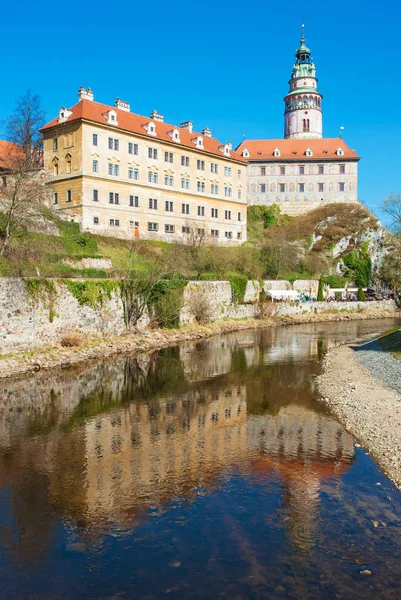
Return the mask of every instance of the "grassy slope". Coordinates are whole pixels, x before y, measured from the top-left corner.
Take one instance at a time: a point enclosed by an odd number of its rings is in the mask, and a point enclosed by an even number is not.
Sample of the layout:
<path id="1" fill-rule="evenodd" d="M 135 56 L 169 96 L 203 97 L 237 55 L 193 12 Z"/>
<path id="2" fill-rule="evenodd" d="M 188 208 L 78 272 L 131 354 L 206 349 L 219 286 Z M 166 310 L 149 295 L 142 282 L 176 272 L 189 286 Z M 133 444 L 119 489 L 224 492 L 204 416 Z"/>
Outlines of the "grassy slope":
<path id="1" fill-rule="evenodd" d="M 140 271 L 150 270 L 152 261 L 169 245 L 163 242 L 141 241 L 132 253 L 132 242 L 80 232 L 78 224 L 65 222 L 55 217 L 54 220 L 60 233 L 59 236 L 40 233 L 26 232 L 14 238 L 7 258 L 0 259 L 0 275 L 26 276 L 85 277 L 117 277 L 127 272 L 131 257 L 131 266 Z M 325 253 L 344 236 L 358 234 L 370 227 L 377 227 L 377 221 L 368 210 L 361 205 L 351 205 L 337 204 L 319 208 L 305 215 L 295 218 L 290 218 L 277 212 L 277 224 L 288 228 L 292 238 L 306 243 L 313 233 L 322 237 L 314 246 L 314 252 Z M 248 212 L 248 236 L 251 244 L 269 234 L 269 229 L 264 229 L 259 212 L 261 207 L 252 207 Z M 113 265 L 113 270 L 85 269 L 75 269 L 64 263 L 67 259 L 78 260 L 85 258 L 102 258 L 110 258 Z M 290 280 L 312 277 L 310 272 L 302 272 L 280 273 L 280 276 Z M 258 268 L 252 269 L 252 264 L 242 270 L 255 278 L 259 277 Z M 249 260 L 256 262 L 260 259 L 257 249 Z M 240 248 L 232 248 L 229 252 L 240 255 Z M 192 276 L 187 271 L 186 276 Z"/>

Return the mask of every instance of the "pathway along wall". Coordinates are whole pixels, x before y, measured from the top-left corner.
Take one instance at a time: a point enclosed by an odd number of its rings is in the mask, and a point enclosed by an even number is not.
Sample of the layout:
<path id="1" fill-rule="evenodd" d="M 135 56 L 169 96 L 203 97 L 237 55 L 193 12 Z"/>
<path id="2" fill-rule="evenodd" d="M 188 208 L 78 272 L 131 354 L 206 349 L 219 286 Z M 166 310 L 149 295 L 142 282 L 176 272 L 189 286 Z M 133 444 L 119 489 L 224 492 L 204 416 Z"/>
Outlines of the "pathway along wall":
<path id="1" fill-rule="evenodd" d="M 97 282 L 102 290 L 101 298 L 88 296 L 84 302 L 80 285 L 85 286 L 85 281 L 30 280 L 17 278 L 0 278 L 0 354 L 29 351 L 36 348 L 53 346 L 61 341 L 63 337 L 78 330 L 87 337 L 106 337 L 110 335 L 120 335 L 125 331 L 124 308 L 121 299 L 118 283 L 114 281 Z M 244 300 L 239 303 L 233 302 L 230 281 L 197 281 L 188 283 L 183 292 L 183 304 L 180 314 L 180 324 L 184 325 L 192 322 L 201 298 L 209 320 L 252 318 L 258 316 L 260 308 L 258 303 L 262 284 L 257 281 L 249 281 L 245 291 Z M 373 315 L 378 312 L 394 312 L 396 308 L 393 301 L 370 303 L 303 303 L 299 305 L 287 303 L 278 303 L 273 305 L 275 315 L 282 317 L 299 314 L 347 311 L 356 311 Z M 139 324 L 139 330 L 150 322 L 146 314 Z M 270 287 L 270 282 L 263 282 L 263 289 Z"/>

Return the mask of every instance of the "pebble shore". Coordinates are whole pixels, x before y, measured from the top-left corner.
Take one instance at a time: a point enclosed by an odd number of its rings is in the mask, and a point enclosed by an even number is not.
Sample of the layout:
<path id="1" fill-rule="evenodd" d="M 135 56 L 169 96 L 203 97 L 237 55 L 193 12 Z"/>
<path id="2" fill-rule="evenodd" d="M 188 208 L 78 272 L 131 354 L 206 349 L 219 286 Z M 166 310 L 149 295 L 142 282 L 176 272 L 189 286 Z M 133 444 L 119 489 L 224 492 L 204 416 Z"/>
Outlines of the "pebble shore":
<path id="1" fill-rule="evenodd" d="M 382 371 L 372 370 L 375 375 L 356 358 L 359 353 L 348 346 L 341 346 L 329 351 L 323 362 L 323 373 L 316 378 L 319 391 L 322 396 L 322 400 L 336 417 L 353 436 L 358 439 L 365 449 L 371 453 L 397 488 L 401 491 L 401 394 L 385 385 L 379 378 Z M 381 357 L 386 357 L 386 353 L 376 353 L 373 361 L 380 361 Z M 401 380 L 401 360 L 394 367 L 398 372 Z M 397 372 L 393 370 L 393 378 Z"/>
<path id="2" fill-rule="evenodd" d="M 396 392 L 401 395 L 401 361 L 391 354 L 391 345 L 385 343 L 390 340 L 390 344 L 396 340 L 398 341 L 397 348 L 401 348 L 401 331 L 388 336 L 384 340 L 380 340 L 369 343 L 356 351 L 356 358 L 361 364 L 368 369 L 375 379 L 380 380 L 383 384 Z M 386 345 L 390 345 L 389 346 L 386 352 Z"/>
<path id="3" fill-rule="evenodd" d="M 156 350 L 185 341 L 205 339 L 215 336 L 243 330 L 321 322 L 336 322 L 352 320 L 362 320 L 400 317 L 400 311 L 387 312 L 383 310 L 366 314 L 354 312 L 350 313 L 327 313 L 307 314 L 284 317 L 270 317 L 262 319 L 227 320 L 216 321 L 205 325 L 194 324 L 175 329 L 146 329 L 140 332 L 128 332 L 122 335 L 103 339 L 97 338 L 87 339 L 82 347 L 65 348 L 58 345 L 43 349 L 39 349 L 23 354 L 5 355 L 0 358 L 0 378 L 8 377 L 56 367 L 68 367 L 83 361 L 104 358 L 117 354 L 146 352 Z"/>

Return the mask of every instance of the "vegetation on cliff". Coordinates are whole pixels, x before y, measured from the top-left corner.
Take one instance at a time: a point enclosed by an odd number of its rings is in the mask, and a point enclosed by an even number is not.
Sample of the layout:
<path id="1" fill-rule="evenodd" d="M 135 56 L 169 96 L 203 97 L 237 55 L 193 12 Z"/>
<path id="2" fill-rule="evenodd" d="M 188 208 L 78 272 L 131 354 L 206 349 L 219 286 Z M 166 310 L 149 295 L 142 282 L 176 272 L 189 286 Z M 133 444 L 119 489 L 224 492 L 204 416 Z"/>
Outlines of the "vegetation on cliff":
<path id="1" fill-rule="evenodd" d="M 52 232 L 34 232 L 22 227 L 9 242 L 0 263 L 0 275 L 11 276 L 95 279 L 138 280 L 153 279 L 150 274 L 158 271 L 162 261 L 163 280 L 180 279 L 185 280 L 229 279 L 232 283 L 233 293 L 240 301 L 244 293 L 244 281 L 249 280 L 284 278 L 290 280 L 324 277 L 324 282 L 336 287 L 343 287 L 346 282 L 354 281 L 356 286 L 367 287 L 379 266 L 379 276 L 391 285 L 399 286 L 400 279 L 393 250 L 388 253 L 384 246 L 394 246 L 396 239 L 386 234 L 372 214 L 361 205 L 336 204 L 322 207 L 296 218 L 282 215 L 278 206 L 266 207 L 255 206 L 248 209 L 249 229 L 247 243 L 237 247 L 225 247 L 213 245 L 205 238 L 196 234 L 190 235 L 187 245 L 132 239 L 111 238 L 80 231 L 78 224 L 64 221 L 54 214 L 49 215 Z M 83 259 L 93 259 L 93 266 L 87 261 L 82 265 Z M 106 259 L 99 267 L 95 259 Z M 381 264 L 377 263 L 377 255 L 381 256 Z M 0 237 L 2 232 L 0 219 Z"/>

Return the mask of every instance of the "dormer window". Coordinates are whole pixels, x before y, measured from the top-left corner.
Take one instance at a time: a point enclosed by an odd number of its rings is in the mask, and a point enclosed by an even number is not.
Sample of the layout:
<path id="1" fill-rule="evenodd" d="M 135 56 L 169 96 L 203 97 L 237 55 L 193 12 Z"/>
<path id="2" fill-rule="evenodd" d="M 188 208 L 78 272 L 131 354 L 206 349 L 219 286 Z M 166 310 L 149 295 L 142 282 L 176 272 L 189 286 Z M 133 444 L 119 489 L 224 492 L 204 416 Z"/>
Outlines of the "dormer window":
<path id="1" fill-rule="evenodd" d="M 156 136 L 156 126 L 154 122 L 149 122 L 148 124 L 144 125 L 144 129 L 146 130 L 149 135 Z"/>
<path id="2" fill-rule="evenodd" d="M 110 110 L 107 114 L 106 116 L 107 120 L 108 123 L 114 125 L 118 125 L 117 119 L 117 115 L 116 111 L 112 110 Z"/>
<path id="3" fill-rule="evenodd" d="M 68 118 L 72 113 L 72 111 L 68 109 L 64 108 L 60 108 L 59 115 L 59 122 L 62 122 L 67 120 Z"/>
<path id="4" fill-rule="evenodd" d="M 226 156 L 230 156 L 230 147 L 227 143 L 224 147 L 224 153 Z"/>
<path id="5" fill-rule="evenodd" d="M 280 157 L 280 152 L 279 148 L 275 148 L 273 152 L 273 156 L 276 157 Z"/>
<path id="6" fill-rule="evenodd" d="M 203 143 L 203 138 L 200 136 L 199 136 L 193 140 L 195 144 L 196 147 L 202 149 L 204 148 Z"/>
<path id="7" fill-rule="evenodd" d="M 340 147 L 336 150 L 336 154 L 339 156 L 343 156 L 344 154 L 344 150 Z"/>
<path id="8" fill-rule="evenodd" d="M 245 148 L 242 153 L 242 156 L 245 158 L 249 158 L 250 156 L 250 151 L 246 148 Z"/>
<path id="9" fill-rule="evenodd" d="M 307 148 L 305 152 L 305 155 L 309 157 L 313 156 L 313 152 L 311 148 Z"/>

